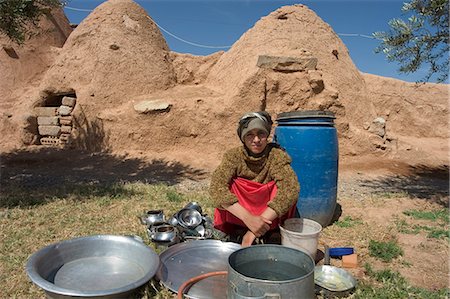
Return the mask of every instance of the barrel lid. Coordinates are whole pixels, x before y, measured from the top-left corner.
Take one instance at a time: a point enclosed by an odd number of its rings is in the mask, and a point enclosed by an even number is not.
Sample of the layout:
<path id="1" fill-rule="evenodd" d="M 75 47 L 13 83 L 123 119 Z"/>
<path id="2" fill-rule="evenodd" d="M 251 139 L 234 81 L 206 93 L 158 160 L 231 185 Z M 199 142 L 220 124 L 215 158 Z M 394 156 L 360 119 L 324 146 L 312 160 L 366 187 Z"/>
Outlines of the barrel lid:
<path id="1" fill-rule="evenodd" d="M 278 113 L 277 120 L 295 119 L 302 118 L 320 117 L 321 118 L 330 118 L 335 119 L 335 117 L 334 113 L 330 111 L 316 110 L 301 110 L 303 111 L 299 111 L 283 112 L 279 114 Z"/>

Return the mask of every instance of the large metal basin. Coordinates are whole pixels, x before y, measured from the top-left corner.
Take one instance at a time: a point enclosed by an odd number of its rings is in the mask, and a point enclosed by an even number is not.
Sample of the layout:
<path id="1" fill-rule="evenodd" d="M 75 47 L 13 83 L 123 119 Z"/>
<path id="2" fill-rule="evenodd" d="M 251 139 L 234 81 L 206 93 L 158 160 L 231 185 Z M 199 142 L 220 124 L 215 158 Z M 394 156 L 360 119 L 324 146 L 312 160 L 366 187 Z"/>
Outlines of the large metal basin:
<path id="1" fill-rule="evenodd" d="M 130 236 L 96 235 L 68 240 L 50 245 L 33 254 L 29 259 L 26 266 L 26 271 L 31 280 L 46 292 L 47 296 L 51 298 L 69 298 L 73 297 L 94 298 L 119 298 L 127 297 L 151 279 L 155 274 L 159 266 L 160 260 L 158 255 L 141 241 Z"/>

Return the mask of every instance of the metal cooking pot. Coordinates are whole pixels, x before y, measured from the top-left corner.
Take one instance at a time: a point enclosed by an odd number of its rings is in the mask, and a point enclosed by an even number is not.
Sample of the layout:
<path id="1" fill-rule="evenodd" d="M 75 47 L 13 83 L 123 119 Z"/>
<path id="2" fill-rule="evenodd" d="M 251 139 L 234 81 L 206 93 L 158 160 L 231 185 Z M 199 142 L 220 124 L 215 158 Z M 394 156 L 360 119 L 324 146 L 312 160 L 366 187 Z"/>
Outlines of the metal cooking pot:
<path id="1" fill-rule="evenodd" d="M 278 245 L 255 245 L 237 250 L 230 255 L 228 261 L 228 280 L 227 299 L 253 299 L 274 298 L 281 299 L 315 298 L 314 269 L 315 264 L 312 258 L 306 253 L 296 249 Z"/>
<path id="2" fill-rule="evenodd" d="M 163 223 L 164 223 L 165 219 L 165 216 L 163 210 L 148 210 L 141 218 L 141 222 L 149 226 L 156 225 Z"/>
<path id="3" fill-rule="evenodd" d="M 132 236 L 97 235 L 72 239 L 49 245 L 35 253 L 30 257 L 26 265 L 26 271 L 31 280 L 38 286 L 44 290 L 49 298 L 70 298 L 74 297 L 91 298 L 127 298 L 140 287 L 146 283 L 155 275 L 160 263 L 159 256 L 149 247 L 143 244 L 141 240 Z"/>
<path id="4" fill-rule="evenodd" d="M 177 236 L 178 234 L 177 230 L 176 229 L 173 225 L 167 224 L 161 224 L 163 225 L 153 226 L 150 228 L 148 228 L 148 234 L 150 238 L 154 241 L 161 242 L 173 242 Z"/>

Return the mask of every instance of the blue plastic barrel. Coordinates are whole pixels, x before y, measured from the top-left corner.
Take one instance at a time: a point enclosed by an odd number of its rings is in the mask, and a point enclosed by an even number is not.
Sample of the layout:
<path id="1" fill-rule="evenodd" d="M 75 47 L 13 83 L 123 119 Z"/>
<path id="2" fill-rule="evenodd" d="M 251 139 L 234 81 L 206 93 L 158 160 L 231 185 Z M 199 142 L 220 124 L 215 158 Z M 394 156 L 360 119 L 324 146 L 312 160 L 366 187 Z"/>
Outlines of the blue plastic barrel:
<path id="1" fill-rule="evenodd" d="M 305 110 L 307 111 L 299 111 L 280 113 L 276 119 L 277 125 L 275 129 L 274 140 L 278 144 L 285 149 L 292 159 L 292 166 L 298 178 L 300 185 L 300 192 L 297 204 L 297 209 L 300 217 L 311 219 L 319 223 L 325 227 L 331 222 L 336 205 L 337 193 L 338 169 L 338 142 L 337 133 L 334 124 L 335 115 L 329 111 Z"/>

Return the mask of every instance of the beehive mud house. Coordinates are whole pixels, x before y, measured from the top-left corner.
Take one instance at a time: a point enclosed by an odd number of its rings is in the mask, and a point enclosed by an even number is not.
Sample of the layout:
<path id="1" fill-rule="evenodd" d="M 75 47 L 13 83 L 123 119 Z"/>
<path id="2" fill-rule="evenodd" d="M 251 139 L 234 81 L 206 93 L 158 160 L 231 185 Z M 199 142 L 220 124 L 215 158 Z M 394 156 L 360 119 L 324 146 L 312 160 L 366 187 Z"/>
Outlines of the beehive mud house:
<path id="1" fill-rule="evenodd" d="M 350 58 L 347 48 L 330 26 L 305 5 L 284 6 L 262 18 L 225 52 L 221 51 L 205 56 L 176 53 L 170 50 L 164 38 L 148 12 L 131 0 L 109 0 L 101 4 L 73 30 L 61 11 L 56 11 L 53 20 L 43 19 L 45 31 L 35 35 L 20 48 L 1 37 L 4 47 L 17 53 L 15 58 L 0 50 L 0 61 L 4 67 L 0 71 L 0 108 L 5 112 L 0 115 L 0 141 L 5 151 L 31 145 L 60 145 L 96 151 L 139 153 L 162 159 L 169 158 L 205 168 L 214 167 L 226 149 L 239 144 L 236 134 L 236 120 L 246 112 L 264 109 L 275 117 L 282 112 L 305 110 L 328 110 L 335 113 L 340 156 L 381 155 L 419 161 L 428 157 L 446 157 L 448 148 L 448 86 L 443 84 L 418 84 L 361 73 Z M 156 103 L 165 109 L 147 108 L 148 103 Z"/>

